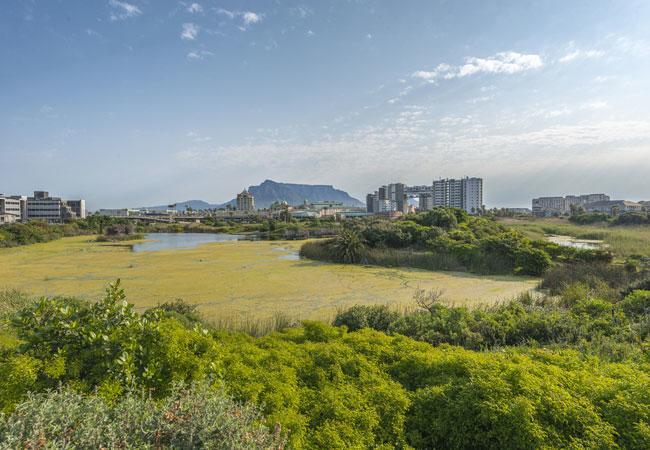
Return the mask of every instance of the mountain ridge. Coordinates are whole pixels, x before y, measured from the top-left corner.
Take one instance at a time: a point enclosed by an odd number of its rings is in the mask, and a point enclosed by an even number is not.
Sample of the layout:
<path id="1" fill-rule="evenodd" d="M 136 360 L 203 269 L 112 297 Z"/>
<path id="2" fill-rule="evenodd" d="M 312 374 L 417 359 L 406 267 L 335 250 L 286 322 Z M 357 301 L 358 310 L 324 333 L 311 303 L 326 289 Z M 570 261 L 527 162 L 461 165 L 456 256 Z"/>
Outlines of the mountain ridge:
<path id="1" fill-rule="evenodd" d="M 350 195 L 345 191 L 336 188 L 332 185 L 316 184 L 284 183 L 266 179 L 261 184 L 250 186 L 246 189 L 254 196 L 256 208 L 267 208 L 275 202 L 285 201 L 291 205 L 301 205 L 305 200 L 309 203 L 321 201 L 337 201 L 342 202 L 344 206 L 355 207 L 364 207 L 363 203 Z M 188 200 L 176 203 L 175 210 L 184 210 L 189 207 L 196 210 L 201 209 L 217 209 L 236 204 L 236 198 L 220 204 L 211 204 L 202 200 Z M 155 210 L 163 210 L 168 209 L 168 204 L 145 208 Z"/>

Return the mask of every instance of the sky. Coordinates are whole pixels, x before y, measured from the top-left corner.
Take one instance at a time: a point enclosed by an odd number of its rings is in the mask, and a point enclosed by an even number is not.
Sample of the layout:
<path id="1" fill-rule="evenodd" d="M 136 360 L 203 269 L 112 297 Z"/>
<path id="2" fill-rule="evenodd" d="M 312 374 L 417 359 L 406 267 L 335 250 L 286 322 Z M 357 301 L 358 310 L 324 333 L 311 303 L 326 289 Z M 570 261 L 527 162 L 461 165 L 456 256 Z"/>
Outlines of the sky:
<path id="1" fill-rule="evenodd" d="M 380 185 L 396 181 L 419 186 L 441 177 L 482 176 L 487 206 L 529 206 L 532 197 L 603 192 L 617 199 L 650 200 L 650 1 L 629 0 L 393 1 L 328 1 L 2 0 L 0 18 L 0 193 L 25 194 L 41 189 L 65 198 L 85 198 L 90 209 L 161 204 L 193 199 L 224 203 L 245 187 L 267 180 L 333 185 L 361 199 Z"/>

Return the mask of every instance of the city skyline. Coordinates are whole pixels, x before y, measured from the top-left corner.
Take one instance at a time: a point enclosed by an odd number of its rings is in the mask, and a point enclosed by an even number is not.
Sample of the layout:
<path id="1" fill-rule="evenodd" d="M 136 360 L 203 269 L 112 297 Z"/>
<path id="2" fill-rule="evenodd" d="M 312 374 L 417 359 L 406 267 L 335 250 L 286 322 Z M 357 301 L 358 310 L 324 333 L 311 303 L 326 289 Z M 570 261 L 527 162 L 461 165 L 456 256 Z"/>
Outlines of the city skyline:
<path id="1" fill-rule="evenodd" d="M 531 197 L 607 191 L 615 199 L 648 200 L 650 191 L 650 91 L 650 3 L 638 1 L 519 2 L 500 6 L 475 2 L 413 2 L 408 6 L 386 1 L 329 2 L 179 1 L 112 0 L 55 2 L 9 0 L 0 18 L 3 100 L 0 110 L 0 155 L 6 168 L 0 181 L 0 191 L 8 194 L 46 188 L 65 198 L 86 198 L 89 208 L 139 206 L 196 199 L 217 203 L 226 201 L 242 188 L 269 178 L 284 182 L 335 185 L 361 201 L 381 181 L 414 185 L 431 183 L 433 179 L 475 175 L 486 179 L 485 206 L 529 207 Z"/>

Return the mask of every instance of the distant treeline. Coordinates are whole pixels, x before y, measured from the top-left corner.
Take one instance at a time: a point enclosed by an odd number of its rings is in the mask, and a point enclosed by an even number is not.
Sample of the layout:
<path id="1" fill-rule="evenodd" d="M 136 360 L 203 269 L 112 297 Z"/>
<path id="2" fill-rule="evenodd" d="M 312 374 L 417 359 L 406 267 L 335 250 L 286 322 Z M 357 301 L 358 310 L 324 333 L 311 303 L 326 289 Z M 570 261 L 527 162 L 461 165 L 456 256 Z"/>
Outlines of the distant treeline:
<path id="1" fill-rule="evenodd" d="M 12 247 L 47 242 L 64 237 L 84 235 L 100 235 L 98 240 L 109 241 L 141 238 L 143 233 L 167 232 L 180 233 L 253 233 L 262 238 L 275 239 L 305 239 L 311 237 L 333 236 L 337 232 L 339 225 L 332 219 L 283 220 L 265 219 L 250 223 L 243 223 L 209 219 L 201 223 L 166 223 L 141 221 L 92 215 L 85 219 L 76 220 L 63 224 L 50 224 L 40 221 L 32 221 L 25 223 L 15 223 L 0 227 L 0 247 Z"/>
<path id="2" fill-rule="evenodd" d="M 583 250 L 560 246 L 543 241 L 533 242 L 520 233 L 498 223 L 491 218 L 470 216 L 463 210 L 451 208 L 436 208 L 429 212 L 409 215 L 399 220 L 392 221 L 378 218 L 349 222 L 337 238 L 305 243 L 301 249 L 301 257 L 336 262 L 369 264 L 396 267 L 403 266 L 434 270 L 458 270 L 484 274 L 515 274 L 539 276 L 551 267 L 552 260 L 564 262 L 575 261 L 594 261 L 609 262 L 613 259 L 609 252 L 598 250 Z"/>

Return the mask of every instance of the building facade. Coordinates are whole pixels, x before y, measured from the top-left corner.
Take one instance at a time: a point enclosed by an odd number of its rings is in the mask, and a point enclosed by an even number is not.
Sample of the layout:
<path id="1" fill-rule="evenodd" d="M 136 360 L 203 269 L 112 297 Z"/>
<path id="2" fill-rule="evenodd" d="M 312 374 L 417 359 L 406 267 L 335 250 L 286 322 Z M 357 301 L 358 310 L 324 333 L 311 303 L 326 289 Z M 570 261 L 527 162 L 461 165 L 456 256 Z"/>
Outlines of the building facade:
<path id="1" fill-rule="evenodd" d="M 636 212 L 643 211 L 645 208 L 643 204 L 635 202 L 623 200 L 610 200 L 606 201 L 601 201 L 588 204 L 585 208 L 587 212 L 594 213 L 601 213 L 615 216 L 621 214 L 629 212 Z"/>
<path id="2" fill-rule="evenodd" d="M 6 213 L 2 214 L 4 223 L 11 221 L 43 220 L 49 223 L 62 223 L 67 220 L 76 219 L 82 219 L 86 217 L 86 211 L 85 200 L 81 199 L 77 200 L 63 200 L 57 197 L 51 197 L 47 191 L 35 191 L 32 197 L 22 196 L 0 196 L 5 209 L 10 210 L 11 219 Z"/>
<path id="3" fill-rule="evenodd" d="M 242 192 L 237 195 L 236 204 L 236 209 L 239 211 L 254 211 L 255 209 L 254 200 L 254 196 L 248 191 L 245 188 Z"/>
<path id="4" fill-rule="evenodd" d="M 21 220 L 23 215 L 22 211 L 21 200 L 17 198 L 13 197 L 9 197 L 0 195 L 0 224 L 4 224 L 13 223 Z"/>
<path id="5" fill-rule="evenodd" d="M 538 217 L 548 217 L 569 214 L 572 208 L 578 206 L 588 210 L 588 206 L 596 203 L 607 202 L 611 201 L 609 195 L 601 194 L 568 195 L 564 197 L 541 197 L 532 200 L 532 206 L 533 214 Z"/>

